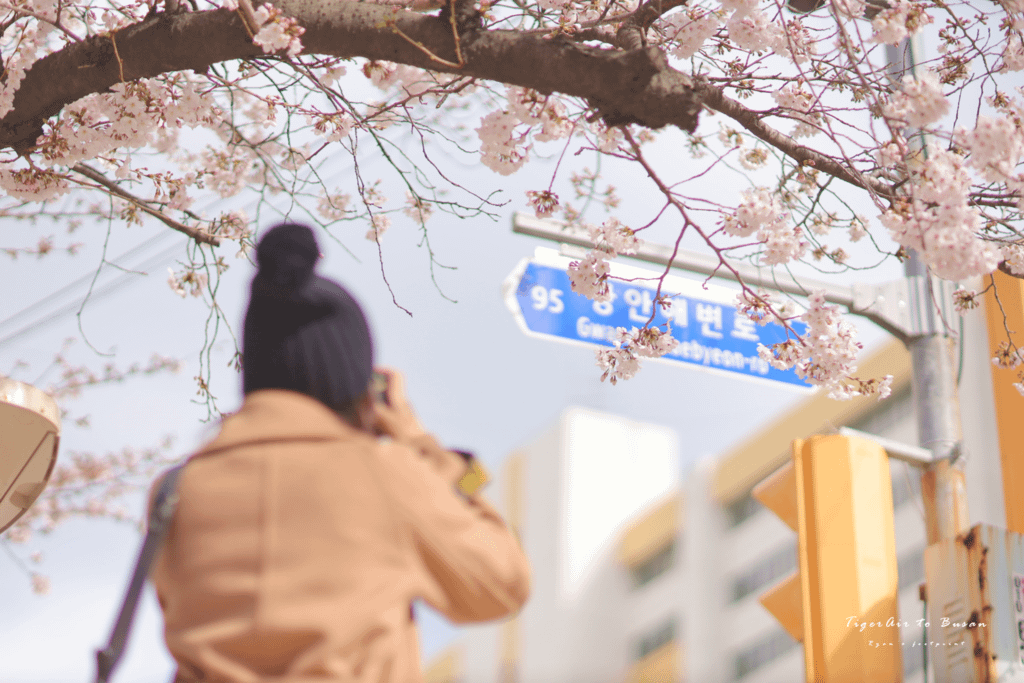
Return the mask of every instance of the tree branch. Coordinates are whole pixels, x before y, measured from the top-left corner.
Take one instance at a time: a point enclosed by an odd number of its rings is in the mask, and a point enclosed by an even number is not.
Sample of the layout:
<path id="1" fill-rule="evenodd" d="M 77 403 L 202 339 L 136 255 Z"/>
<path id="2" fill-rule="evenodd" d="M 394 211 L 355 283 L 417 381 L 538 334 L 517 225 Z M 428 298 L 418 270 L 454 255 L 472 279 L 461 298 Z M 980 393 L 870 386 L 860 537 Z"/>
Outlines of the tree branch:
<path id="1" fill-rule="evenodd" d="M 701 78 L 694 87 L 704 105 L 733 119 L 755 136 L 801 164 L 805 164 L 820 171 L 889 200 L 895 199 L 896 191 L 892 186 L 864 175 L 826 155 L 798 143 L 792 138 L 764 123 L 759 112 L 750 109 L 725 95 L 722 89 Z"/>
<path id="2" fill-rule="evenodd" d="M 587 100 L 610 125 L 635 123 L 656 129 L 671 124 L 691 132 L 696 128 L 700 104 L 694 93 L 690 77 L 669 67 L 667 59 L 656 47 L 626 51 L 578 45 L 571 41 L 505 31 L 476 30 L 460 33 L 460 47 L 465 64 L 460 68 L 448 67 L 431 58 L 400 35 L 399 31 L 449 63 L 458 64 L 450 23 L 442 18 L 370 3 L 312 0 L 281 0 L 278 4 L 285 15 L 296 19 L 306 30 L 302 38 L 306 53 L 391 61 L 427 69 L 530 88 L 545 94 L 557 92 Z M 117 32 L 117 44 L 125 81 L 185 70 L 202 72 L 218 62 L 262 56 L 262 50 L 251 42 L 238 13 L 224 9 L 180 14 L 159 14 Z M 103 35 L 70 45 L 33 63 L 15 96 L 14 109 L 0 121 L 0 146 L 26 152 L 34 146 L 46 119 L 57 114 L 65 106 L 89 94 L 103 92 L 120 81 L 119 66 L 109 38 Z"/>
<path id="3" fill-rule="evenodd" d="M 618 42 L 624 49 L 637 49 L 646 45 L 646 33 L 655 20 L 671 9 L 686 4 L 687 0 L 649 0 L 621 24 L 616 36 Z"/>
<path id="4" fill-rule="evenodd" d="M 197 242 L 220 246 L 220 238 L 198 229 L 187 226 L 167 216 L 163 213 L 149 206 L 145 200 L 139 198 L 123 189 L 117 184 L 107 178 L 97 170 L 83 163 L 77 163 L 71 170 L 101 185 L 117 196 L 131 203 L 143 211 L 160 220 L 168 226 L 186 235 Z"/>
<path id="5" fill-rule="evenodd" d="M 27 16 L 32 17 L 39 21 L 49 24 L 61 31 L 71 38 L 76 41 L 81 41 L 81 38 L 61 24 L 59 20 L 54 21 L 49 19 L 44 16 L 25 8 L 15 7 L 6 3 L 0 2 L 0 9 L 7 10 L 23 16 Z"/>

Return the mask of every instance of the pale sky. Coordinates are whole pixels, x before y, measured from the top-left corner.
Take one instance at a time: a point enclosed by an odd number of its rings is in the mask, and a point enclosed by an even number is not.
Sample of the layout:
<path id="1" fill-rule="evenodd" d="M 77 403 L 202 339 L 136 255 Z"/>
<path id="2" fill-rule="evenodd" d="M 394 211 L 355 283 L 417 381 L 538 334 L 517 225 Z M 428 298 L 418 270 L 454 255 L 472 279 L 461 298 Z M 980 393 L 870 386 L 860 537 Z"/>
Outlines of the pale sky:
<path id="1" fill-rule="evenodd" d="M 427 254 L 413 225 L 399 220 L 383 238 L 384 264 L 398 303 L 414 312 L 412 318 L 394 306 L 382 279 L 375 245 L 364 240 L 365 224 L 334 230 L 354 255 L 320 232 L 324 259 L 318 271 L 345 284 L 365 307 L 375 337 L 378 362 L 406 372 L 409 394 L 424 424 L 449 446 L 474 450 L 492 473 L 498 473 L 506 455 L 548 429 L 567 406 L 583 406 L 658 425 L 674 433 L 680 455 L 679 472 L 696 459 L 719 454 L 806 395 L 794 390 L 666 363 L 649 363 L 636 378 L 614 386 L 600 382 L 593 350 L 523 335 L 502 299 L 501 283 L 522 258 L 532 256 L 535 246 L 553 246 L 511 233 L 511 213 L 525 208 L 524 190 L 547 185 L 551 163 L 539 163 L 507 179 L 472 164 L 455 169 L 480 193 L 502 190 L 500 220 L 461 220 L 439 213 L 429 223 L 431 246 L 440 262 L 458 269 L 435 271 L 442 291 L 459 303 L 447 302 L 430 282 Z M 116 350 L 115 362 L 122 368 L 157 353 L 182 359 L 186 365 L 178 375 L 161 375 L 90 390 L 67 405 L 76 413 L 92 416 L 88 430 L 65 424 L 60 453 L 155 446 L 166 433 L 176 436 L 175 451 L 184 457 L 212 434 L 203 407 L 192 404 L 206 309 L 199 300 L 176 297 L 167 284 L 167 267 L 183 256 L 184 238 L 154 221 L 139 228 L 114 224 L 108 247 L 111 259 L 156 237 L 157 241 L 128 261 L 134 266 L 154 257 L 143 276 L 86 306 L 80 322 L 94 348 L 102 352 Z M 82 683 L 93 676 L 93 649 L 106 640 L 141 538 L 132 527 L 82 519 L 65 524 L 53 534 L 30 545 L 46 554 L 39 570 L 50 577 L 53 591 L 45 597 L 32 594 L 28 578 L 4 552 L 0 557 L 0 683 Z M 4 324 L 12 315 L 96 269 L 106 231 L 103 225 L 85 225 L 70 238 L 88 245 L 76 256 L 22 257 L 12 262 L 0 254 L 0 339 L 74 299 L 70 294 L 39 306 L 39 313 Z M 75 315 L 68 314 L 0 348 L 0 373 L 9 372 L 20 358 L 31 365 L 12 376 L 46 388 L 54 373 L 41 375 L 64 338 L 78 335 Z M 163 683 L 172 667 L 161 642 L 159 615 L 148 593 L 117 683 Z M 224 277 L 218 298 L 235 330 L 239 331 L 252 270 L 230 244 L 220 250 L 232 267 Z M 612 167 L 623 203 L 616 215 L 646 222 L 656 201 L 649 182 L 635 174 L 627 185 Z M 227 365 L 226 344 L 213 355 L 214 389 L 225 412 L 236 408 L 240 400 L 240 379 Z M 62 226 L 33 226 L 0 222 L 0 247 L 31 245 L 44 235 L 56 235 L 58 245 L 68 240 Z M 424 657 L 443 649 L 459 632 L 425 609 L 418 609 Z M 106 361 L 79 339 L 68 356 L 100 371 Z M 681 136 L 665 132 L 655 157 L 676 160 Z M 886 336 L 867 322 L 856 322 L 866 346 L 878 345 Z M 879 281 L 900 275 L 897 266 L 859 275 L 862 280 Z M 708 179 L 708 193 L 744 189 Z M 667 241 L 672 231 L 668 226 L 647 239 Z M 114 279 L 118 272 L 108 268 L 96 286 Z M 264 215 L 258 226 L 264 231 L 275 219 Z M 180 247 L 171 257 L 159 254 L 175 243 Z M 138 497 L 128 503 L 141 512 Z M 595 208 L 592 221 L 604 218 Z"/>

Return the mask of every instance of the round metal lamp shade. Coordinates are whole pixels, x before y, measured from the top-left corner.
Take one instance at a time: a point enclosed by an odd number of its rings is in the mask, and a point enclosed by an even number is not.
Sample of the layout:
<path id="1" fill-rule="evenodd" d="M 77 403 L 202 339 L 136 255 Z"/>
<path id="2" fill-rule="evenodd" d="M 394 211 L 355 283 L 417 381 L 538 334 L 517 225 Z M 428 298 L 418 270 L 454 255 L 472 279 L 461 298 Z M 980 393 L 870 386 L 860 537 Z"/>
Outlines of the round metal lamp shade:
<path id="1" fill-rule="evenodd" d="M 55 401 L 44 392 L 30 385 L 0 376 L 0 532 L 6 530 L 33 504 L 44 489 L 56 462 L 60 432 L 60 413 Z"/>

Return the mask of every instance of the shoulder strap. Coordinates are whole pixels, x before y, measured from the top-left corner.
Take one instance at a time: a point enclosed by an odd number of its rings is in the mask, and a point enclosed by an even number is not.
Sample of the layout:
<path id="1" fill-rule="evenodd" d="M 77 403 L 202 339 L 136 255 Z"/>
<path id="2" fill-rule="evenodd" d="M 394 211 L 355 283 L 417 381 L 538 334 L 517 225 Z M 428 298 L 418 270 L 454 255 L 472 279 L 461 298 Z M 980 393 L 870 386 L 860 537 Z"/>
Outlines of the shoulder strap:
<path id="1" fill-rule="evenodd" d="M 176 488 L 178 479 L 184 464 L 169 469 L 164 476 L 149 511 L 147 533 L 139 552 L 134 571 L 107 646 L 103 649 L 96 652 L 97 666 L 95 683 L 107 683 L 113 671 L 123 654 L 138 605 L 143 587 L 175 511 L 178 500 Z"/>

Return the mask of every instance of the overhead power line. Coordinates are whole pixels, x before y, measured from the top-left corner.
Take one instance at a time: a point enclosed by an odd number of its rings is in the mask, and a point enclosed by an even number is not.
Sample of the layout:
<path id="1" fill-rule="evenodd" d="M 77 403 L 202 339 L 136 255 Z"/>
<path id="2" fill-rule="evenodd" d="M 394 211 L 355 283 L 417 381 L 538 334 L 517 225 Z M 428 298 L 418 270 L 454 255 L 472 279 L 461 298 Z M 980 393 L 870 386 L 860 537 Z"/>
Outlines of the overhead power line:
<path id="1" fill-rule="evenodd" d="M 87 299 L 85 295 L 78 299 L 60 308 L 43 318 L 35 321 L 17 331 L 0 338 L 0 348 L 6 346 L 15 340 L 55 322 L 62 317 L 79 309 Z M 129 284 L 136 273 L 124 272 L 110 282 L 92 291 L 88 298 L 89 302 L 99 300 Z M 144 271 L 163 264 L 176 252 L 180 251 L 182 245 L 176 244 L 130 269 L 138 271 Z M 63 289 L 67 290 L 75 286 L 81 286 L 81 280 Z M 20 313 L 7 320 L 18 317 Z M 87 282 L 92 276 L 85 278 Z M 56 295 L 50 295 L 49 299 Z"/>
<path id="2" fill-rule="evenodd" d="M 31 313 L 37 312 L 39 308 L 84 285 L 94 278 L 94 274 L 90 273 L 37 301 L 0 322 L 0 329 L 5 328 L 16 320 L 24 317 Z M 148 240 L 124 253 L 113 262 L 115 266 L 124 267 L 124 262 L 138 253 L 153 245 L 166 236 L 174 234 L 167 231 Z"/>

